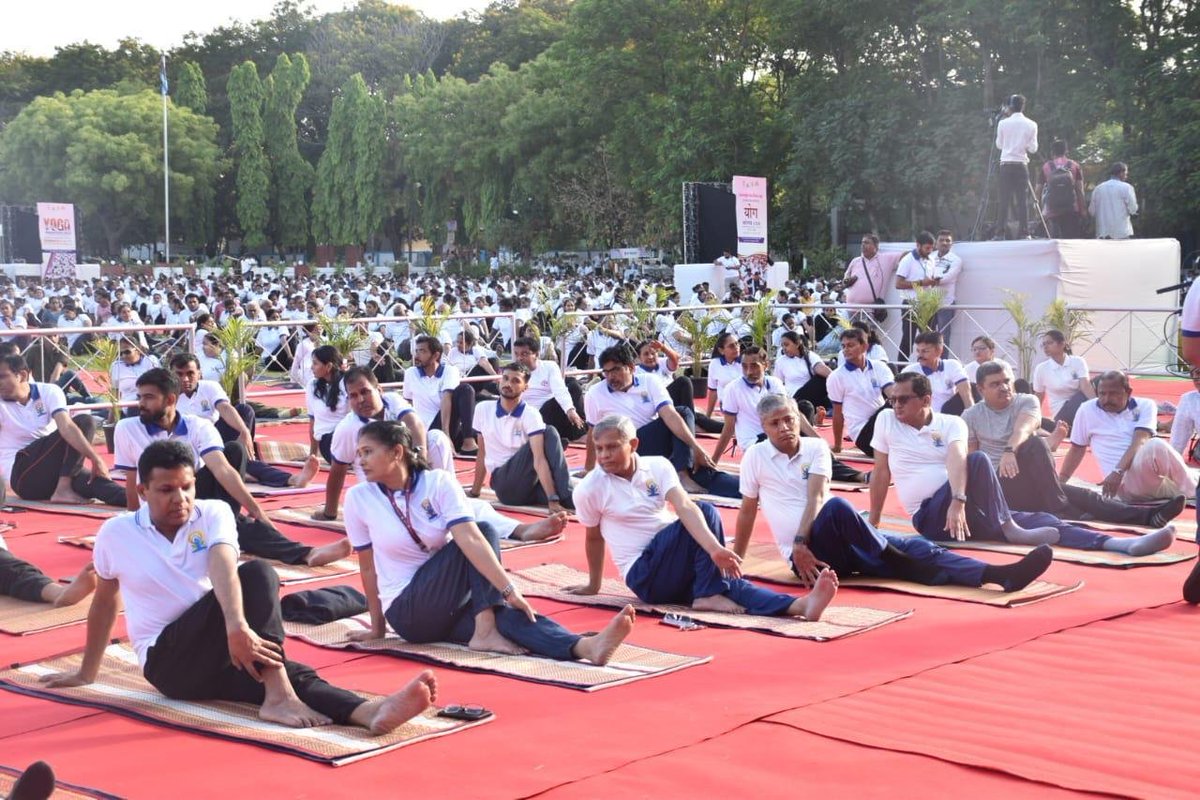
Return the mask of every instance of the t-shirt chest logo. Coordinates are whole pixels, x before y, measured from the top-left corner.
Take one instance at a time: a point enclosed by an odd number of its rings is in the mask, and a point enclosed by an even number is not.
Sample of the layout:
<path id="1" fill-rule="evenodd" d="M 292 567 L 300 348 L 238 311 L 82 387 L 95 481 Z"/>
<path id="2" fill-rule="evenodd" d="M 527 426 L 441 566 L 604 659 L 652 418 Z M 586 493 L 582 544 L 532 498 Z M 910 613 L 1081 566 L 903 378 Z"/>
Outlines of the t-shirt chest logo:
<path id="1" fill-rule="evenodd" d="M 205 551 L 207 547 L 203 531 L 199 530 L 194 530 L 188 534 L 187 539 L 190 553 L 199 553 Z"/>
<path id="2" fill-rule="evenodd" d="M 937 432 L 930 432 L 930 439 L 934 447 L 941 448 L 945 446 L 945 442 L 941 434 Z"/>
<path id="3" fill-rule="evenodd" d="M 429 520 L 433 520 L 439 515 L 439 511 L 433 506 L 429 499 L 424 499 L 421 503 L 421 507 Z"/>
<path id="4" fill-rule="evenodd" d="M 34 403 L 33 408 L 35 414 L 41 416 L 46 414 L 46 409 L 45 405 L 43 401 L 39 399 Z"/>
<path id="5" fill-rule="evenodd" d="M 650 399 L 646 390 L 641 390 L 639 394 L 643 403 L 649 403 Z"/>
<path id="6" fill-rule="evenodd" d="M 646 483 L 647 498 L 657 498 L 660 494 L 660 489 L 658 485 L 655 481 L 651 480 Z"/>
<path id="7" fill-rule="evenodd" d="M 201 400 L 201 410 L 204 412 L 211 412 L 212 408 L 212 404 L 207 400 Z"/>

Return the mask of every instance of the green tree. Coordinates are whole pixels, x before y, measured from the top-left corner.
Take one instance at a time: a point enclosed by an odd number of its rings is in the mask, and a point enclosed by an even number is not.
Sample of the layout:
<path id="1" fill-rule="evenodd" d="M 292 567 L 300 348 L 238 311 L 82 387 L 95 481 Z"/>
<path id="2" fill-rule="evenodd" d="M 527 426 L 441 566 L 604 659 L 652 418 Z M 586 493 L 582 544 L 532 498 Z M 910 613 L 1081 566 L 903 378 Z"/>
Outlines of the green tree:
<path id="1" fill-rule="evenodd" d="M 265 82 L 266 103 L 264 116 L 266 153 L 270 162 L 272 177 L 272 228 L 276 245 L 288 248 L 304 248 L 308 242 L 309 226 L 308 196 L 312 186 L 315 169 L 300 155 L 297 138 L 296 111 L 310 78 L 308 64 L 303 54 L 297 53 L 290 59 L 287 54 L 279 54 L 274 70 Z"/>
<path id="2" fill-rule="evenodd" d="M 270 218 L 268 203 L 270 195 L 270 177 L 263 145 L 263 129 L 262 114 L 264 91 L 253 62 L 246 61 L 231 72 L 227 88 L 231 109 L 233 128 L 233 149 L 237 157 L 237 218 L 242 231 L 244 247 L 259 248 L 267 243 L 266 233 Z"/>
<path id="3" fill-rule="evenodd" d="M 318 165 L 313 203 L 313 235 L 318 242 L 339 245 L 363 244 L 379 231 L 387 206 L 383 191 L 383 159 L 386 145 L 384 127 L 384 105 L 382 99 L 370 93 L 362 76 L 356 73 L 348 79 L 334 101 L 325 150 Z"/>
<path id="4" fill-rule="evenodd" d="M 83 214 L 85 241 L 103 240 L 102 253 L 115 256 L 128 241 L 145 241 L 162 232 L 163 187 L 162 166 L 161 97 L 154 89 L 127 95 L 104 89 L 86 93 L 79 91 L 34 99 L 0 134 L 0 194 L 18 203 L 52 200 L 74 203 Z M 218 173 L 225 168 L 216 139 L 216 125 L 209 119 L 169 103 L 171 207 L 173 222 L 187 222 L 209 197 Z"/>
<path id="5" fill-rule="evenodd" d="M 514 70 L 524 63 L 531 61 L 564 36 L 567 30 L 567 21 L 570 4 L 567 0 L 498 0 L 479 13 L 466 15 L 468 26 L 452 57 L 451 73 L 473 83 L 487 73 L 493 64 L 502 64 Z"/>
<path id="6" fill-rule="evenodd" d="M 191 61 L 184 61 L 180 66 L 176 75 L 174 98 L 176 105 L 190 109 L 198 114 L 205 115 L 207 107 L 207 86 L 199 65 Z"/>

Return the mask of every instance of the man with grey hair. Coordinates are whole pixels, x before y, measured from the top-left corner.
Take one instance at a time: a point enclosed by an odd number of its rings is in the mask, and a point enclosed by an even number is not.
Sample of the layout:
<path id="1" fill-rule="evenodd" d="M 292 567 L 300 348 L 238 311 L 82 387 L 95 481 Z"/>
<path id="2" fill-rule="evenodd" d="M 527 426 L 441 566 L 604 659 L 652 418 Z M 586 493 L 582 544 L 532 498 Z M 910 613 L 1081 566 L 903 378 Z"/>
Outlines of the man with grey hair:
<path id="1" fill-rule="evenodd" d="M 757 405 L 768 438 L 748 448 L 741 465 L 742 503 L 738 514 L 734 552 L 744 557 L 761 504 L 779 553 L 802 583 L 808 586 L 819 577 L 822 568 L 831 568 L 842 577 L 855 574 L 907 580 L 926 585 L 954 584 L 976 587 L 993 582 L 1009 592 L 1023 588 L 1046 568 L 1036 557 L 999 567 L 949 551 L 923 537 L 889 535 L 875 529 L 843 498 L 828 495 L 832 461 L 828 445 L 821 439 L 801 436 L 799 410 L 793 398 L 768 394 Z"/>
<path id="2" fill-rule="evenodd" d="M 1089 446 L 1106 477 L 1102 486 L 1103 495 L 1130 502 L 1142 502 L 1190 496 L 1196 492 L 1197 485 L 1179 454 L 1163 439 L 1156 438 L 1157 404 L 1146 398 L 1133 398 L 1127 375 L 1118 371 L 1107 371 L 1099 376 L 1095 398 L 1082 404 L 1077 412 L 1070 435 L 1071 446 L 1060 468 L 1060 479 L 1066 483 L 1076 470 Z"/>
<path id="3" fill-rule="evenodd" d="M 721 517 L 710 504 L 693 502 L 682 488 L 673 465 L 663 457 L 637 455 L 637 429 L 627 417 L 608 414 L 593 425 L 592 439 L 599 468 L 590 472 L 575 490 L 576 515 L 586 528 L 585 547 L 589 570 L 588 583 L 567 588 L 570 593 L 582 595 L 596 594 L 601 588 L 606 545 L 612 548 L 612 556 L 627 586 L 644 602 L 684 604 L 698 610 L 818 619 L 837 591 L 838 576 L 828 569 L 812 576 L 813 591 L 801 598 L 760 588 L 741 578 L 741 558 L 725 545 Z"/>
<path id="4" fill-rule="evenodd" d="M 1034 395 L 1013 393 L 1011 375 L 1005 365 L 991 360 L 979 366 L 975 382 L 984 401 L 965 410 L 961 416 L 968 428 L 968 450 L 981 450 L 993 464 L 1009 508 L 1019 511 L 1044 511 L 1065 519 L 1085 519 L 1162 528 L 1182 511 L 1185 504 L 1181 495 L 1150 506 L 1135 506 L 1059 480 L 1052 453 L 1066 433 L 1065 422 L 1049 437 L 1042 435 L 1040 405 Z"/>

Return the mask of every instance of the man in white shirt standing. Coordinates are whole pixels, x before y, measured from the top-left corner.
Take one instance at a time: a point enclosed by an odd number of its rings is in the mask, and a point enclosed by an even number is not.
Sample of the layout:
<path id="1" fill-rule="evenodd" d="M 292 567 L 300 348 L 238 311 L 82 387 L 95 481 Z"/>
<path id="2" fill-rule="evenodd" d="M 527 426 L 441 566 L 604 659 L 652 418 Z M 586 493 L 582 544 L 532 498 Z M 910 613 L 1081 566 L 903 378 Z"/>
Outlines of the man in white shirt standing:
<path id="1" fill-rule="evenodd" d="M 914 249 L 905 254 L 898 263 L 895 279 L 895 285 L 904 304 L 909 305 L 914 301 L 917 288 L 929 289 L 937 286 L 937 264 L 932 255 L 936 243 L 933 234 L 927 231 L 922 231 L 916 236 Z M 906 308 L 902 322 L 902 334 L 898 357 L 902 363 L 913 360 L 912 342 L 918 330 L 911 317 L 911 312 Z"/>
<path id="2" fill-rule="evenodd" d="M 1128 168 L 1125 163 L 1117 162 L 1110 168 L 1108 180 L 1096 186 L 1092 193 L 1089 205 L 1089 211 L 1095 222 L 1096 239 L 1127 239 L 1133 236 L 1131 217 L 1139 212 L 1135 190 L 1127 181 Z"/>
<path id="3" fill-rule="evenodd" d="M 390 696 L 369 700 L 325 682 L 312 668 L 285 658 L 278 574 L 261 559 L 238 565 L 239 544 L 233 515 L 224 503 L 196 499 L 192 452 L 182 442 L 154 442 L 138 458 L 142 509 L 106 521 L 97 534 L 94 556 L 98 585 L 89 616 L 84 658 L 77 672 L 46 675 L 42 681 L 58 688 L 94 683 L 119 610 L 118 593 L 123 601 L 129 634 L 144 677 L 168 698 L 187 701 L 226 700 L 257 703 L 261 720 L 291 727 L 309 727 L 333 723 L 363 727 L 377 735 L 389 732 L 426 709 L 436 696 L 436 679 L 428 670 Z"/>
<path id="4" fill-rule="evenodd" d="M 998 583 L 1008 591 L 1019 590 L 1035 577 L 1020 565 L 994 566 L 947 550 L 924 538 L 883 533 L 870 526 L 844 498 L 830 497 L 826 486 L 831 477 L 832 460 L 828 446 L 820 439 L 801 436 L 801 416 L 794 400 L 783 396 L 766 396 L 758 406 L 768 439 L 752 446 L 743 457 L 740 474 L 742 501 L 737 520 L 734 552 L 744 558 L 760 506 L 781 556 L 804 585 L 812 585 L 819 577 L 821 568 L 830 568 L 840 576 L 863 575 L 902 579 L 928 585 L 952 584 L 977 587 L 985 583 Z"/>
<path id="5" fill-rule="evenodd" d="M 553 515 L 574 508 L 568 469 L 561 439 L 555 429 L 546 425 L 536 408 L 524 402 L 523 395 L 528 384 L 529 371 L 522 363 L 516 362 L 504 366 L 499 387 L 500 399 L 482 402 L 476 406 L 473 427 L 477 435 L 480 451 L 469 496 L 478 498 L 487 474 L 491 474 L 491 486 L 500 502 L 509 505 L 546 505 Z"/>
<path id="6" fill-rule="evenodd" d="M 1023 95 L 1013 94 L 1009 100 L 1007 117 L 998 123 L 995 146 L 1000 150 L 1000 161 L 998 175 L 999 213 L 997 225 L 998 238 L 1007 238 L 1007 224 L 1009 209 L 1014 206 L 1018 224 L 1017 238 L 1024 239 L 1029 238 L 1028 219 L 1028 198 L 1030 193 L 1028 172 L 1029 154 L 1038 152 L 1037 123 L 1023 115 L 1026 99 Z"/>
<path id="7" fill-rule="evenodd" d="M 898 495 L 917 532 L 934 541 L 975 539 L 1037 546 L 1023 561 L 1033 577 L 1041 574 L 1052 559 L 1050 543 L 1081 550 L 1108 550 L 1138 556 L 1160 551 L 1175 539 L 1172 525 L 1140 537 L 1113 537 L 1066 522 L 1046 512 L 1011 512 L 990 459 L 981 451 L 967 453 L 968 428 L 961 418 L 932 412 L 929 379 L 918 373 L 904 373 L 898 377 L 892 399 L 894 410 L 880 414 L 874 437 L 875 461 L 870 493 L 870 523 L 878 527 L 890 480 L 894 478 Z"/>
<path id="8" fill-rule="evenodd" d="M 962 272 L 963 264 L 961 257 L 952 251 L 954 240 L 953 233 L 947 229 L 938 230 L 936 238 L 935 267 L 934 275 L 935 285 L 943 294 L 942 307 L 933 318 L 932 328 L 942 334 L 944 341 L 949 342 L 951 325 L 954 318 L 953 306 L 956 300 L 957 282 Z"/>
<path id="9" fill-rule="evenodd" d="M 837 591 L 837 575 L 828 569 L 817 576 L 812 592 L 801 598 L 757 587 L 741 577 L 740 557 L 725 546 L 721 517 L 709 503 L 694 503 L 679 484 L 673 466 L 661 457 L 637 455 L 636 427 L 627 417 L 609 414 L 592 427 L 599 468 L 589 473 L 576 489 L 576 513 L 586 528 L 585 547 L 589 570 L 589 583 L 567 588 L 569 592 L 581 595 L 597 594 L 601 588 L 606 545 L 612 548 L 613 558 L 627 586 L 645 603 L 668 603 L 688 605 L 694 609 L 771 616 L 793 616 L 817 621 Z"/>
<path id="10" fill-rule="evenodd" d="M 1066 455 L 1060 469 L 1060 478 L 1065 483 L 1071 478 L 1090 445 L 1105 477 L 1102 488 L 1103 495 L 1129 502 L 1154 501 L 1195 494 L 1197 487 L 1182 458 L 1165 440 L 1156 437 L 1157 403 L 1145 398 L 1133 398 L 1127 375 L 1118 371 L 1107 371 L 1099 378 L 1096 398 L 1081 404 L 1070 433 L 1071 448 Z"/>

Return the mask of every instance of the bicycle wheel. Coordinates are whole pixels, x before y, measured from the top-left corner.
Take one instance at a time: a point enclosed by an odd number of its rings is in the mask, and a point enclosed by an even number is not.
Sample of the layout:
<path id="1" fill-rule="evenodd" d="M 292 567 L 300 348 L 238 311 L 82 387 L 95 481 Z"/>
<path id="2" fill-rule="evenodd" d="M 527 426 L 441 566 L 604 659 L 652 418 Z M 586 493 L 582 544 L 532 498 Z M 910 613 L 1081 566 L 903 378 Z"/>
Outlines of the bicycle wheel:
<path id="1" fill-rule="evenodd" d="M 1163 340 L 1166 346 L 1167 352 L 1165 367 L 1169 374 L 1181 377 L 1189 377 L 1191 367 L 1182 357 L 1182 332 L 1180 323 L 1181 317 L 1181 309 L 1172 313 L 1165 318 L 1163 326 Z"/>

